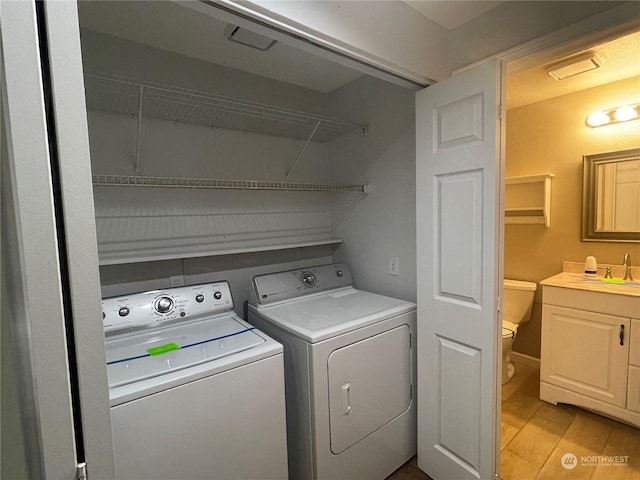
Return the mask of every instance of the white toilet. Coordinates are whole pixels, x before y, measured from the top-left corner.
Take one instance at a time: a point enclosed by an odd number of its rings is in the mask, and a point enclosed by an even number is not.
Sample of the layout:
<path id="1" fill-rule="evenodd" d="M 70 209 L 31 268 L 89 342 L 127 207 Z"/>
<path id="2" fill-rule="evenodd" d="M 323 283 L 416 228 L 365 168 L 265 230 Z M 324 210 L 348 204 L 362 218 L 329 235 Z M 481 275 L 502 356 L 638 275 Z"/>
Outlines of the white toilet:
<path id="1" fill-rule="evenodd" d="M 502 354 L 503 358 L 502 373 L 502 384 L 507 383 L 513 376 L 515 372 L 515 368 L 511 361 L 512 346 L 516 335 L 519 324 L 524 323 L 530 320 L 531 313 L 535 292 L 537 288 L 537 284 L 532 282 L 504 279 L 503 288 L 503 299 L 502 303 L 503 315 L 502 342 Z"/>

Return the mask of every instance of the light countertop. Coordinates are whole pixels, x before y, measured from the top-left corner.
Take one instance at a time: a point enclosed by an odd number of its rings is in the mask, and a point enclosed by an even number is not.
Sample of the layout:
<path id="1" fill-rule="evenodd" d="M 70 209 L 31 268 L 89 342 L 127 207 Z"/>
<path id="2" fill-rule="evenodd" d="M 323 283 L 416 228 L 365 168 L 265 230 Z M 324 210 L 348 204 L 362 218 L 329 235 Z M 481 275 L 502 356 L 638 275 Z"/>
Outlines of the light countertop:
<path id="1" fill-rule="evenodd" d="M 616 284 L 603 281 L 603 277 L 599 276 L 595 278 L 588 278 L 582 273 L 566 272 L 566 271 L 540 281 L 540 284 L 544 286 L 550 286 L 590 291 L 620 295 L 636 296 L 640 297 L 640 281 L 636 280 L 632 282 L 625 282 L 625 284 Z"/>

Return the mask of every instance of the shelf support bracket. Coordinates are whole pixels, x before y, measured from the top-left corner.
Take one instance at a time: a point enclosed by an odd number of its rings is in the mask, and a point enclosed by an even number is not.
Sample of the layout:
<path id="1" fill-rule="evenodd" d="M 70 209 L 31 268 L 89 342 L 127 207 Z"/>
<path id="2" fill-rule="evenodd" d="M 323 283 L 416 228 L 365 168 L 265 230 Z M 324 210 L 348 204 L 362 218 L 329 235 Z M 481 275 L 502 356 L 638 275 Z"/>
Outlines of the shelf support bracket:
<path id="1" fill-rule="evenodd" d="M 309 136 L 306 142 L 293 164 L 287 172 L 286 171 L 285 180 L 288 179 L 291 174 L 299 162 L 308 147 L 310 142 L 317 131 L 322 121 L 323 120 L 318 120 L 313 130 Z"/>
<path id="2" fill-rule="evenodd" d="M 138 120 L 137 130 L 136 147 L 136 155 L 135 166 L 134 171 L 136 175 L 141 175 L 141 160 L 140 155 L 141 141 L 142 119 L 143 97 L 144 87 L 140 85 L 139 90 Z"/>

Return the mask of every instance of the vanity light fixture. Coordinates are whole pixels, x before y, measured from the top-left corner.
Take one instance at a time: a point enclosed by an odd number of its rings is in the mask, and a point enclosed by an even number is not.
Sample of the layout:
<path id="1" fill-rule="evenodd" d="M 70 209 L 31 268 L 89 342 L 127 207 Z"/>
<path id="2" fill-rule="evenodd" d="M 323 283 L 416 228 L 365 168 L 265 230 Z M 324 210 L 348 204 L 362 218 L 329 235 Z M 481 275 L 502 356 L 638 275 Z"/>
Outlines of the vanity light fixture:
<path id="1" fill-rule="evenodd" d="M 595 111 L 588 116 L 586 120 L 586 125 L 593 128 L 611 124 L 625 122 L 638 119 L 640 116 L 640 104 L 634 105 L 627 105 L 603 111 Z"/>

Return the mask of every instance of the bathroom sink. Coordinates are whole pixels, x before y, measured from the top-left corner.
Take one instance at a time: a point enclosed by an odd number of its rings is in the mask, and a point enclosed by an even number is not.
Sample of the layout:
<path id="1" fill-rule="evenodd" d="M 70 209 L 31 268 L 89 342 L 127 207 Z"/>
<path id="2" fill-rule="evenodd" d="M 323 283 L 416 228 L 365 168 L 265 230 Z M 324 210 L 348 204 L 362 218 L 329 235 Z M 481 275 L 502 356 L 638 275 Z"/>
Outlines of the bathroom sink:
<path id="1" fill-rule="evenodd" d="M 640 282 L 636 281 L 627 281 L 620 279 L 606 279 L 598 277 L 596 278 L 589 278 L 579 274 L 568 274 L 571 275 L 575 275 L 577 281 L 583 283 L 602 284 L 614 286 L 631 286 L 640 287 Z"/>
<path id="2" fill-rule="evenodd" d="M 640 296 L 640 281 L 626 281 L 622 283 L 605 282 L 602 277 L 590 278 L 586 277 L 581 273 L 577 273 L 563 272 L 544 280 L 541 284 L 570 288 L 574 288 L 605 293 L 610 293 L 635 296 Z"/>

